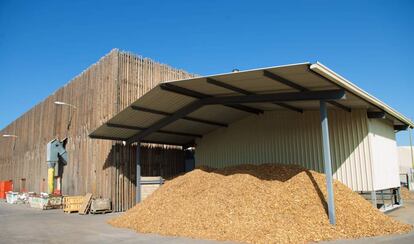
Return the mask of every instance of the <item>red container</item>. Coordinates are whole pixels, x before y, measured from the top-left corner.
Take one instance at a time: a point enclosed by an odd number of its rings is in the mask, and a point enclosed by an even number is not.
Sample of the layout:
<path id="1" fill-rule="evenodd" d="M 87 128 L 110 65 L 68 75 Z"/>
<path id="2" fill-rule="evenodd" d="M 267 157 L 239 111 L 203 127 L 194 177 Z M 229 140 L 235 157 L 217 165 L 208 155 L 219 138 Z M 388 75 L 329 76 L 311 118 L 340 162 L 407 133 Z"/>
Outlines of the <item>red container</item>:
<path id="1" fill-rule="evenodd" d="M 7 181 L 0 181 L 0 199 L 4 199 L 6 198 L 6 194 L 8 191 L 12 191 L 13 189 L 13 184 L 11 180 Z"/>

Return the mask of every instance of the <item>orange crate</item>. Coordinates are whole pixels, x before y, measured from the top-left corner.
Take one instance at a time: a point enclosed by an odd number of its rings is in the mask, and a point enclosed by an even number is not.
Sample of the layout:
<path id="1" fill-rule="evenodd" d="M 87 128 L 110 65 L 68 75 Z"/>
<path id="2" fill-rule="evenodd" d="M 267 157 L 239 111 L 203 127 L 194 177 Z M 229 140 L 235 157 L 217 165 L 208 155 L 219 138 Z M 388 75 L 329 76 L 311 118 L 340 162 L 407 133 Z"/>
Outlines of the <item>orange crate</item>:
<path id="1" fill-rule="evenodd" d="M 13 189 L 13 184 L 11 180 L 7 181 L 0 181 L 0 197 L 1 199 L 5 199 L 6 198 L 6 194 L 8 191 L 12 191 Z"/>

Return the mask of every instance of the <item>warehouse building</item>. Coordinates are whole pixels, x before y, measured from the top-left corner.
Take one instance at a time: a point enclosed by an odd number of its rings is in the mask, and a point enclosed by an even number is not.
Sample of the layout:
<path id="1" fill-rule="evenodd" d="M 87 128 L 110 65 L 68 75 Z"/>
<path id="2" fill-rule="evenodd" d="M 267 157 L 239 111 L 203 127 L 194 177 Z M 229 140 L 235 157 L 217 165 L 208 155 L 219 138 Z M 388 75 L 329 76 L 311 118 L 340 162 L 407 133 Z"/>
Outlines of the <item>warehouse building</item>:
<path id="1" fill-rule="evenodd" d="M 66 147 L 68 160 L 63 172 L 61 190 L 64 195 L 83 195 L 87 193 L 92 193 L 98 197 L 111 198 L 115 211 L 123 211 L 135 205 L 135 149 L 125 146 L 118 142 L 92 140 L 88 136 L 92 131 L 162 81 L 189 78 L 195 76 L 184 71 L 123 51 L 113 50 L 61 88 L 46 98 L 27 112 L 0 131 L 0 181 L 13 180 L 13 191 L 20 191 L 47 192 L 47 176 L 46 147 L 47 143 L 51 140 L 68 138 Z M 153 176 L 171 177 L 184 171 L 184 153 L 181 148 L 168 146 L 156 146 L 152 144 L 147 144 L 142 147 L 142 175 Z"/>
<path id="2" fill-rule="evenodd" d="M 115 211 L 123 211 L 132 207 L 140 197 L 140 176 L 161 176 L 167 179 L 201 165 L 220 167 L 246 163 L 255 164 L 268 163 L 297 164 L 333 176 L 355 191 L 368 194 L 375 205 L 377 194 L 387 190 L 397 195 L 400 184 L 395 133 L 413 126 L 412 121 L 321 64 L 304 63 L 200 77 L 129 53 L 113 50 L 99 61 L 2 130 L 0 134 L 11 136 L 0 138 L 0 180 L 13 180 L 15 191 L 46 191 L 47 168 L 46 159 L 46 145 L 50 140 L 67 138 L 68 163 L 65 167 L 62 182 L 62 193 L 66 195 L 78 195 L 90 192 L 97 196 L 111 198 Z"/>
<path id="3" fill-rule="evenodd" d="M 370 194 L 375 205 L 377 193 L 388 189 L 397 196 L 400 185 L 395 133 L 414 126 L 413 122 L 398 112 L 318 62 L 289 65 L 165 82 L 159 84 L 91 133 L 89 137 L 113 140 L 124 141 L 128 144 L 156 141 L 184 147 L 195 147 L 195 164 L 217 167 L 249 163 L 253 164 L 270 163 L 297 164 L 327 174 L 328 193 L 330 185 L 330 175 L 339 180 L 355 191 Z M 139 176 L 140 161 L 137 160 L 137 171 Z M 332 198 L 328 203 L 332 211 Z M 175 134 L 161 133 L 166 130 Z"/>

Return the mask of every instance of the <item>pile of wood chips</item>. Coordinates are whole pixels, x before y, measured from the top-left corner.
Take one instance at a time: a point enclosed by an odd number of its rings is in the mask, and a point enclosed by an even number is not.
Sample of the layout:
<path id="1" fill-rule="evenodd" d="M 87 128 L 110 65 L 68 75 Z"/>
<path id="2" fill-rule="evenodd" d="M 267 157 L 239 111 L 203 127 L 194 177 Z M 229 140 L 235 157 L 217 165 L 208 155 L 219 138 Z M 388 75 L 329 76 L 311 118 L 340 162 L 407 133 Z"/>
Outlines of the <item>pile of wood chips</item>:
<path id="1" fill-rule="evenodd" d="M 336 226 L 330 225 L 327 214 L 325 175 L 296 166 L 265 164 L 256 166 L 252 165 L 243 165 L 222 169 L 198 169 L 169 181 L 144 201 L 120 216 L 110 220 L 109 223 L 115 226 L 129 228 L 144 233 L 156 233 L 164 235 L 188 237 L 200 239 L 225 240 L 253 243 L 292 243 L 383 235 L 408 232 L 412 229 L 411 225 L 400 223 L 383 214 L 373 207 L 370 203 L 338 181 L 334 181 L 334 190 L 337 221 Z"/>
<path id="2" fill-rule="evenodd" d="M 414 200 L 414 192 L 407 190 L 409 189 L 405 187 L 401 187 L 401 196 L 403 200 Z"/>

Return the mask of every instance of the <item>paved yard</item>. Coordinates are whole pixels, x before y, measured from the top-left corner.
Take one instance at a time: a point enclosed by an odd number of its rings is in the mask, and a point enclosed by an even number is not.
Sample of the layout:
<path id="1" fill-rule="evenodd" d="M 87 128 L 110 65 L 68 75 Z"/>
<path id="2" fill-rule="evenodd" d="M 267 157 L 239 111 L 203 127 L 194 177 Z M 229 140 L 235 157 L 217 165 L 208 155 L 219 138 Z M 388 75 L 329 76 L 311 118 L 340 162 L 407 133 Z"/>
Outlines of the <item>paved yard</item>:
<path id="1" fill-rule="evenodd" d="M 106 220 L 117 214 L 95 215 L 66 214 L 61 210 L 49 210 L 45 211 L 31 208 L 26 205 L 8 205 L 3 200 L 0 204 L 0 243 L 69 243 L 73 244 L 78 243 L 153 243 L 161 244 L 166 243 L 207 244 L 224 243 L 219 242 L 189 239 L 185 238 L 167 237 L 150 234 L 139 234 L 133 231 L 126 229 L 115 228 L 106 223 Z"/>
<path id="2" fill-rule="evenodd" d="M 123 243 L 179 243 L 198 244 L 231 243 L 229 242 L 220 242 L 171 237 L 149 234 L 141 234 L 125 229 L 119 229 L 106 224 L 106 220 L 117 214 L 95 215 L 88 215 L 84 216 L 76 214 L 65 214 L 60 210 L 52 210 L 44 211 L 31 208 L 25 205 L 8 205 L 4 201 L 0 203 L 0 243 L 112 243 L 116 242 Z M 403 235 L 362 239 L 328 242 L 325 243 L 414 243 L 414 232 Z M 414 201 L 406 202 L 406 206 L 390 213 L 389 215 L 404 222 L 414 224 Z"/>

